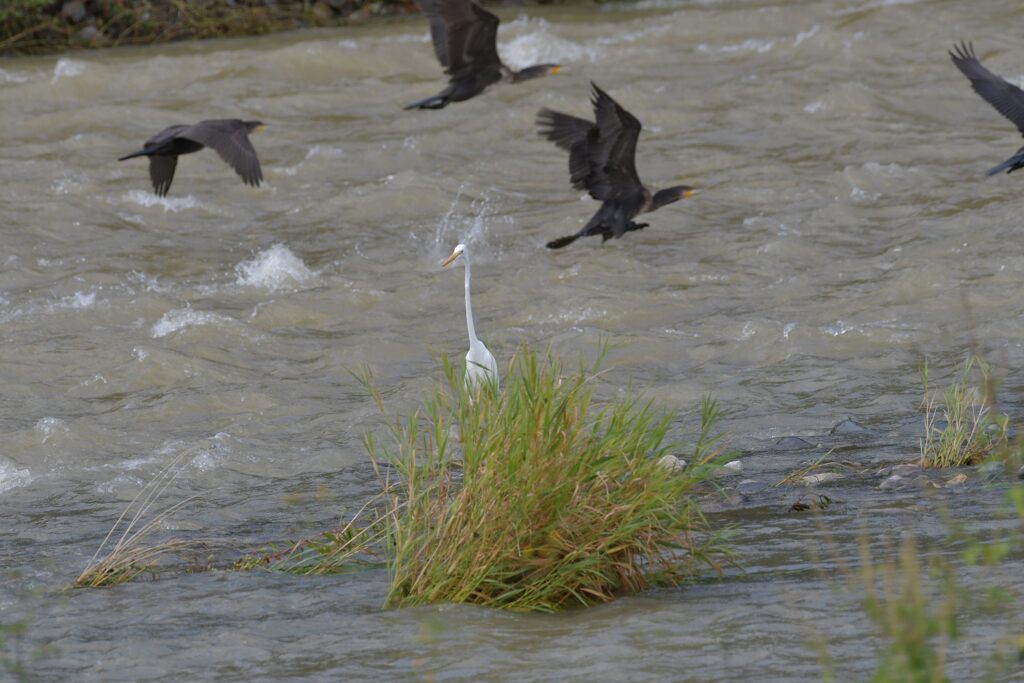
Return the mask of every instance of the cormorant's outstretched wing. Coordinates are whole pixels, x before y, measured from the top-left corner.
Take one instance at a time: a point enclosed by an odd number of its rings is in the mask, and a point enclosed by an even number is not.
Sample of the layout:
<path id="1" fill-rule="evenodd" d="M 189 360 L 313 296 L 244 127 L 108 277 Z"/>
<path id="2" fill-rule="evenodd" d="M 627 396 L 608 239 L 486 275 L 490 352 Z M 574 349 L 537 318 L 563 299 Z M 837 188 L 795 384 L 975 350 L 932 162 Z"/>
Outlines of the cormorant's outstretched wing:
<path id="1" fill-rule="evenodd" d="M 569 151 L 569 170 L 573 187 L 579 190 L 588 190 L 590 185 L 589 180 L 591 169 L 589 147 L 592 142 L 596 144 L 599 131 L 594 123 L 581 118 L 544 108 L 539 111 L 536 121 L 541 135 L 563 149 Z"/>
<path id="2" fill-rule="evenodd" d="M 416 4 L 429 23 L 432 42 L 436 56 L 440 64 L 447 70 L 449 66 L 448 51 L 448 28 L 440 13 L 438 0 L 416 0 Z"/>
<path id="3" fill-rule="evenodd" d="M 602 201 L 644 190 L 635 167 L 636 144 L 641 128 L 640 122 L 592 82 L 594 107 L 598 132 L 596 145 L 589 145 L 591 172 L 588 186 L 593 197 Z"/>
<path id="4" fill-rule="evenodd" d="M 589 132 L 595 128 L 595 124 L 587 120 L 545 108 L 541 108 L 535 121 L 540 128 L 540 134 L 564 150 L 571 151 L 573 147 L 581 143 L 585 143 Z"/>
<path id="5" fill-rule="evenodd" d="M 972 44 L 962 43 L 949 52 L 955 66 L 970 80 L 973 90 L 1015 125 L 1024 135 L 1024 91 L 988 70 L 978 61 Z"/>
<path id="6" fill-rule="evenodd" d="M 447 73 L 454 78 L 466 76 L 483 67 L 499 67 L 501 62 L 497 52 L 496 41 L 499 19 L 471 0 L 417 0 L 418 5 L 430 22 L 432 38 L 437 56 Z"/>
<path id="7" fill-rule="evenodd" d="M 149 156 L 150 165 L 149 170 L 155 194 L 161 197 L 166 196 L 173 180 L 178 159 L 177 155 L 160 155 L 157 154 Z"/>
<path id="8" fill-rule="evenodd" d="M 239 119 L 219 119 L 202 121 L 181 131 L 177 136 L 200 143 L 215 150 L 220 157 L 233 168 L 246 184 L 258 187 L 263 178 L 257 154 L 248 137 L 248 127 Z"/>

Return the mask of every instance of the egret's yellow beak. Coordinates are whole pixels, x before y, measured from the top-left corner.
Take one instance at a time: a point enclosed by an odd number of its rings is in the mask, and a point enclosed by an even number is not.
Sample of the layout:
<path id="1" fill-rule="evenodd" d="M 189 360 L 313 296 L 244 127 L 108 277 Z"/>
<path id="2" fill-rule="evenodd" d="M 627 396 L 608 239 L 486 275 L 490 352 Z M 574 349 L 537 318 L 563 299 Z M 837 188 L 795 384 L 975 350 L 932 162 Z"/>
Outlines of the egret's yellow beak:
<path id="1" fill-rule="evenodd" d="M 459 256 L 459 252 L 454 252 L 441 264 L 442 268 L 446 267 L 450 264 Z"/>
<path id="2" fill-rule="evenodd" d="M 560 72 L 561 68 L 560 66 L 553 66 L 555 67 L 551 67 L 549 71 L 549 75 L 554 75 Z"/>

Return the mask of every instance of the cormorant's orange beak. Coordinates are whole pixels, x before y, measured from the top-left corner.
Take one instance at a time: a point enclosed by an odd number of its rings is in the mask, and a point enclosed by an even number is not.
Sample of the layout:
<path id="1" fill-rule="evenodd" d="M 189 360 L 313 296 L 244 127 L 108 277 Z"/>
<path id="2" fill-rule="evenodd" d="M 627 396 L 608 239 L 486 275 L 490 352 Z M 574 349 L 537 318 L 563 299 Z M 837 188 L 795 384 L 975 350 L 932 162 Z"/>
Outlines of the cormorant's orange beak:
<path id="1" fill-rule="evenodd" d="M 553 66 L 555 67 L 551 67 L 549 71 L 549 75 L 554 75 L 560 72 L 561 68 L 560 66 Z"/>
<path id="2" fill-rule="evenodd" d="M 696 194 L 697 190 L 695 189 L 689 189 L 683 192 L 683 198 L 690 198 Z"/>
<path id="3" fill-rule="evenodd" d="M 261 132 L 266 128 L 267 124 L 261 124 L 255 128 L 255 132 Z"/>
<path id="4" fill-rule="evenodd" d="M 459 252 L 454 252 L 441 264 L 442 268 L 446 267 L 450 264 L 459 256 Z"/>

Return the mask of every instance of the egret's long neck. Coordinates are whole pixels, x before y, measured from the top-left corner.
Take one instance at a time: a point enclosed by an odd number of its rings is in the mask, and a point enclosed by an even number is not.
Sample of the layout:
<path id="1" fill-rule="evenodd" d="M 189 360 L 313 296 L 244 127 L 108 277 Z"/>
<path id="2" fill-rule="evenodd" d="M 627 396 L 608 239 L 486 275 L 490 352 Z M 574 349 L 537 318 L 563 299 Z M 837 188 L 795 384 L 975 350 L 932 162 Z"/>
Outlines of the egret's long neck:
<path id="1" fill-rule="evenodd" d="M 469 254 L 464 252 L 463 256 L 465 272 L 465 279 L 464 283 L 465 291 L 465 305 L 469 340 L 471 345 L 478 341 L 475 332 L 471 303 L 471 291 L 470 287 L 471 275 L 471 270 Z"/>

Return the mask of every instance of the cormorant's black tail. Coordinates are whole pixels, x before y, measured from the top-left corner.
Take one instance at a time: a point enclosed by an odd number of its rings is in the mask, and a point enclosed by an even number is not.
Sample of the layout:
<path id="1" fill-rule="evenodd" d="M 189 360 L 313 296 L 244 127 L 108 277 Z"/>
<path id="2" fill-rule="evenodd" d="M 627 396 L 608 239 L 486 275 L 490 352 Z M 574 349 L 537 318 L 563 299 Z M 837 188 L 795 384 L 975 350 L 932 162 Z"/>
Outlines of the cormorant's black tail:
<path id="1" fill-rule="evenodd" d="M 1024 148 L 1022 148 L 1012 157 L 995 167 L 986 172 L 986 176 L 991 176 L 1001 172 L 1007 169 L 1007 173 L 1011 173 L 1016 170 L 1024 167 Z"/>
<path id="2" fill-rule="evenodd" d="M 403 108 L 404 110 L 421 109 L 440 109 L 445 107 L 450 101 L 446 95 L 442 94 L 438 94 L 424 99 L 406 106 Z"/>
<path id="3" fill-rule="evenodd" d="M 151 153 L 146 150 L 141 150 L 122 157 L 117 160 L 122 161 L 133 158 L 141 156 L 147 156 Z"/>
<path id="4" fill-rule="evenodd" d="M 567 246 L 572 243 L 583 235 L 582 232 L 576 234 L 562 237 L 551 241 L 546 244 L 547 248 L 552 249 L 559 249 Z"/>

